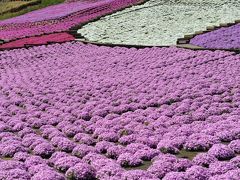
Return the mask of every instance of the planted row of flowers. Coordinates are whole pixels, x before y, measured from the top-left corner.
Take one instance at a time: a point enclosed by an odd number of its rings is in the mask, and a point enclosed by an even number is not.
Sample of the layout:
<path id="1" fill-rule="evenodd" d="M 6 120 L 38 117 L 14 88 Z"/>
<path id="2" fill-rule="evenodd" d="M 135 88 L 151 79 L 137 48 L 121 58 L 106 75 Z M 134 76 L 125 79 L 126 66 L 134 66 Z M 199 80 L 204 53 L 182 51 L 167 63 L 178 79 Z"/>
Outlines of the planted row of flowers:
<path id="1" fill-rule="evenodd" d="M 71 41 L 75 39 L 72 35 L 69 34 L 64 32 L 65 33 L 57 33 L 46 35 L 39 36 L 26 38 L 21 39 L 0 45 L 0 49 L 15 48 L 25 47 L 25 45 L 37 45 L 48 44 L 50 42 L 58 42 L 58 43 Z"/>
<path id="2" fill-rule="evenodd" d="M 50 42 L 58 42 L 58 43 L 71 41 L 75 39 L 72 35 L 69 34 L 64 32 L 65 33 L 53 33 L 53 34 L 37 36 L 26 38 L 21 39 L 9 42 L 10 43 L 5 43 L 1 45 L 0 44 L 0 49 L 15 48 L 25 47 L 25 45 L 39 45 L 48 44 Z"/>
<path id="3" fill-rule="evenodd" d="M 89 9 L 97 6 L 105 4 L 107 2 L 101 1 L 103 2 L 98 1 L 94 2 L 94 1 L 77 1 L 73 3 L 63 3 L 55 5 L 50 6 L 42 9 L 33 11 L 26 14 L 22 15 L 9 19 L 4 20 L 0 22 L 0 26 L 1 25 L 5 26 L 11 24 L 11 26 L 21 23 L 34 22 L 36 22 L 54 19 L 58 19 L 72 14 L 85 9 Z"/>
<path id="4" fill-rule="evenodd" d="M 0 52 L 0 71 L 1 75 L 0 84 L 0 179 L 32 179 L 36 180 L 71 179 L 87 180 L 92 179 L 155 180 L 160 179 L 171 180 L 175 179 L 202 180 L 240 177 L 240 160 L 238 155 L 240 151 L 240 126 L 239 107 L 240 103 L 239 74 L 240 56 L 230 52 L 220 51 L 195 51 L 177 48 L 148 48 L 142 49 L 115 47 L 101 47 L 74 42 L 42 46 L 25 49 L 18 49 Z M 201 151 L 192 160 L 176 157 L 183 150 L 190 151 Z M 146 161 L 150 162 L 148 167 L 140 169 Z"/>
<path id="5" fill-rule="evenodd" d="M 105 1 L 89 2 L 84 1 L 82 2 L 65 3 L 48 7 L 41 10 L 34 11 L 18 17 L 13 18 L 0 22 L 0 39 L 5 39 L 9 40 L 26 37 L 44 34 L 45 33 L 49 33 L 65 31 L 69 30 L 71 27 L 81 23 L 85 23 L 96 18 L 107 14 L 130 5 L 140 2 L 139 0 L 124 0 L 126 1 L 118 0 L 103 0 Z"/>

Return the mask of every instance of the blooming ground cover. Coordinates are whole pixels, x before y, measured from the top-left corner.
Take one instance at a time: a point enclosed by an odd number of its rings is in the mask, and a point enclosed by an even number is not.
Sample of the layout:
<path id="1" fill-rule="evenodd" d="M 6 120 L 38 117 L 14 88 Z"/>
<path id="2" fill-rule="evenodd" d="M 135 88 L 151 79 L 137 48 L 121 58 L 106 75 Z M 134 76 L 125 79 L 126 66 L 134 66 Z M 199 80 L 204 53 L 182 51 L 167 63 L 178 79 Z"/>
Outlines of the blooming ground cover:
<path id="1" fill-rule="evenodd" d="M 17 38 L 21 38 L 49 33 L 60 32 L 69 30 L 71 27 L 76 25 L 80 23 L 84 23 L 95 18 L 136 3 L 142 2 L 138 0 L 104 0 L 102 1 L 89 1 L 91 2 L 83 1 L 79 2 L 67 3 L 57 5 L 48 7 L 40 10 L 31 12 L 21 16 L 6 20 L 0 22 L 0 39 L 8 40 L 12 40 Z"/>
<path id="2" fill-rule="evenodd" d="M 221 23 L 228 23 L 233 22 L 240 17 L 240 1 L 238 0 L 233 1 L 225 0 L 180 0 L 182 1 L 174 0 L 169 1 L 163 0 L 150 0 L 142 5 L 132 7 L 108 16 L 102 18 L 98 21 L 90 23 L 77 31 L 91 41 L 107 43 L 128 44 L 157 45 L 175 45 L 178 38 L 183 38 L 184 35 L 193 34 L 197 31 L 205 31 L 207 26 L 215 26 Z"/>
<path id="3" fill-rule="evenodd" d="M 0 157 L 0 179 L 14 179 L 53 180 L 69 179 L 92 180 L 96 179 L 151 180 L 163 179 L 167 180 L 180 179 L 192 180 L 199 179 L 240 179 L 240 159 L 238 155 L 240 151 L 240 119 L 239 115 L 240 95 L 239 80 L 240 56 L 232 52 L 220 51 L 195 51 L 173 47 L 167 48 L 147 48 L 141 49 L 116 47 L 114 48 L 84 44 L 75 42 L 34 47 L 27 49 L 18 49 L 0 52 Z M 180 157 L 183 151 L 196 153 L 193 157 L 188 159 Z"/>
<path id="4" fill-rule="evenodd" d="M 190 43 L 194 45 L 201 46 L 207 48 L 215 48 L 234 49 L 240 49 L 240 24 L 236 24 L 236 25 L 228 27 L 224 27 L 214 31 L 200 35 L 195 36 L 193 39 L 191 39 Z"/>
<path id="5" fill-rule="evenodd" d="M 48 44 L 50 42 L 65 42 L 74 40 L 75 38 L 71 35 L 67 33 L 63 32 L 64 33 L 55 33 L 47 35 L 45 35 L 34 37 L 25 38 L 13 41 L 8 43 L 3 43 L 5 44 L 0 45 L 0 49 L 12 48 L 16 48 L 23 47 L 26 45 L 37 45 Z"/>
<path id="6" fill-rule="evenodd" d="M 3 25 L 12 23 L 16 24 L 21 23 L 32 22 L 36 22 L 46 20 L 55 19 L 63 17 L 78 11 L 80 11 L 90 7 L 95 4 L 93 2 L 89 3 L 88 1 L 77 1 L 73 3 L 63 3 L 47 7 L 39 10 L 33 11 L 23 15 L 13 18 L 1 21 L 0 24 Z"/>

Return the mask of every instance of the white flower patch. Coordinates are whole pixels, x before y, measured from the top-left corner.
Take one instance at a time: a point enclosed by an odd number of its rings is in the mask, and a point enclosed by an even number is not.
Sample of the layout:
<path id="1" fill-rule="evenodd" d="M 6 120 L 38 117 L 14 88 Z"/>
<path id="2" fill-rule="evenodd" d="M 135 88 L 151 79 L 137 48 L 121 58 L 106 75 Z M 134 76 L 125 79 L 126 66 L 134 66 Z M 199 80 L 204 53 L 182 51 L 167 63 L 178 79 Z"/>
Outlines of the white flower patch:
<path id="1" fill-rule="evenodd" d="M 77 31 L 91 41 L 106 43 L 134 44 L 151 45 L 175 45 L 178 38 L 182 38 L 186 35 L 195 33 L 197 31 L 206 30 L 206 26 L 216 26 L 222 23 L 228 23 L 233 22 L 237 19 L 240 19 L 240 0 L 172 0 L 168 1 L 164 0 L 151 0 L 142 5 L 134 6 L 105 17 L 104 17 L 97 21 L 89 23 Z"/>

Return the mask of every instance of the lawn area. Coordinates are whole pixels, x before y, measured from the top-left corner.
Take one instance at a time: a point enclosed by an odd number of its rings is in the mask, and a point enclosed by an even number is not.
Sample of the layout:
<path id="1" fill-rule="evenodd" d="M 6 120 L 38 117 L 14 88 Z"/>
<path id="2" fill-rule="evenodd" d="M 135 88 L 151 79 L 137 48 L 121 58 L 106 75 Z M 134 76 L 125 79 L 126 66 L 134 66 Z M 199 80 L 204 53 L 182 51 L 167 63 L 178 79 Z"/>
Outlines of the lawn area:
<path id="1" fill-rule="evenodd" d="M 4 2 L 0 2 L 0 14 L 2 14 L 10 10 L 17 8 L 21 6 L 30 3 L 28 2 L 33 2 L 34 0 L 32 1 L 18 1 Z"/>
<path id="2" fill-rule="evenodd" d="M 13 13 L 8 13 L 1 15 L 0 16 L 0 20 L 2 20 L 10 18 L 24 14 L 29 12 L 32 11 L 46 7 L 51 5 L 58 4 L 64 2 L 64 0 L 42 0 L 41 4 L 36 5 L 27 7 L 24 9 L 20 11 Z M 27 3 L 26 1 L 19 2 L 19 1 L 17 2 L 0 2 L 0 14 L 2 11 L 6 11 L 6 8 L 11 8 Z"/>

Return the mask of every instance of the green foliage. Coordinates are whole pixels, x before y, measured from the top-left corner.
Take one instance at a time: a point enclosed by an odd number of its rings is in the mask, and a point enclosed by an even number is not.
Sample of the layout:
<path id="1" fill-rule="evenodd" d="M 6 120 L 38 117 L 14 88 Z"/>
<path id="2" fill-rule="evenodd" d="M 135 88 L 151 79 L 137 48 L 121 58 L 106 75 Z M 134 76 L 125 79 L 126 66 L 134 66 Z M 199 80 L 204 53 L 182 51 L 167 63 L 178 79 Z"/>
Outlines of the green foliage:
<path id="1" fill-rule="evenodd" d="M 8 13 L 0 16 L 0 20 L 2 20 L 17 16 L 33 11 L 39 9 L 52 5 L 61 3 L 65 1 L 66 0 L 42 0 L 41 4 L 36 5 L 34 6 L 30 6 L 18 12 L 14 13 Z"/>

